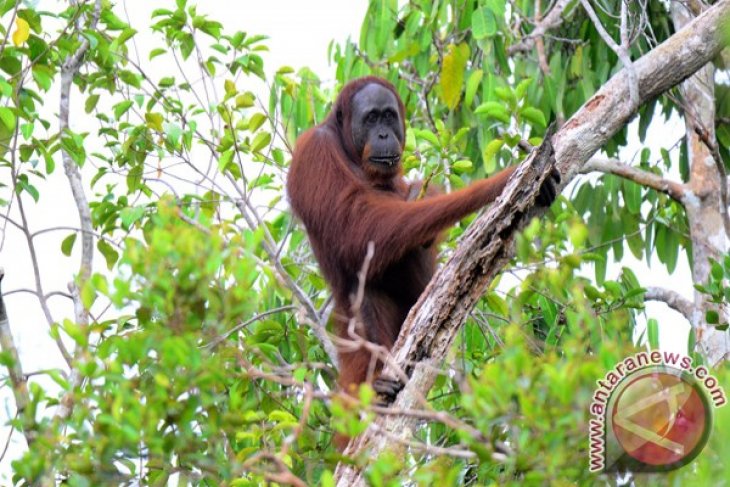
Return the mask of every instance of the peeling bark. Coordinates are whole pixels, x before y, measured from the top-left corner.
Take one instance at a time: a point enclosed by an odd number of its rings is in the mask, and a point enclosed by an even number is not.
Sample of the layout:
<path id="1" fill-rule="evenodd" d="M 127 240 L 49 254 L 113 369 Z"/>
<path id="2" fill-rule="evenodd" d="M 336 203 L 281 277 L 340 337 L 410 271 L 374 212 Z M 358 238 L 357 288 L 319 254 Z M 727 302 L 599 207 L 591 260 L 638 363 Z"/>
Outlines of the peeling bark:
<path id="1" fill-rule="evenodd" d="M 396 366 L 409 373 L 410 379 L 393 404 L 396 409 L 409 409 L 418 405 L 434 382 L 436 366 L 442 362 L 456 333 L 474 304 L 491 280 L 507 262 L 512 252 L 511 244 L 514 234 L 527 219 L 526 213 L 539 216 L 545 210 L 536 210 L 532 205 L 550 158 L 550 146 L 544 145 L 530 156 L 515 173 L 502 195 L 487 212 L 476 220 L 465 233 L 452 257 L 437 273 L 407 318 L 392 352 Z M 722 21 L 730 12 L 730 0 L 721 0 L 681 31 L 632 64 L 638 77 L 640 103 L 644 103 L 686 79 L 720 52 L 722 45 L 718 34 Z M 570 182 L 589 158 L 635 115 L 630 104 L 626 71 L 622 70 L 610 80 L 552 137 L 558 168 L 563 176 L 562 187 Z M 361 454 L 366 458 L 374 458 L 387 449 L 397 450 L 400 446 L 388 441 L 388 434 L 407 438 L 415 424 L 411 417 L 377 417 L 377 428 L 371 427 L 349 444 L 347 452 L 356 457 Z M 337 486 L 365 485 L 363 472 L 356 467 L 340 464 L 336 472 Z M 395 377 L 390 363 L 384 372 Z M 395 451 L 397 457 L 404 452 Z"/>

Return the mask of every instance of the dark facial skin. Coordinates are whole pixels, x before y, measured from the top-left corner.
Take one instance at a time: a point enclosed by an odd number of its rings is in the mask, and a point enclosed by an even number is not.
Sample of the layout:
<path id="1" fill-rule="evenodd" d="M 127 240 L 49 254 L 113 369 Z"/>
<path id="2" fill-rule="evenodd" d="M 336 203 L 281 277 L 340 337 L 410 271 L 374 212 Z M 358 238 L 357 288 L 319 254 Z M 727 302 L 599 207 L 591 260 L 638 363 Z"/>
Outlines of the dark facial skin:
<path id="1" fill-rule="evenodd" d="M 378 84 L 369 84 L 356 93 L 352 100 L 352 117 L 351 128 L 354 145 L 361 157 L 363 164 L 370 165 L 369 169 L 381 172 L 393 172 L 397 170 L 401 155 L 404 138 L 397 99 L 391 91 Z"/>

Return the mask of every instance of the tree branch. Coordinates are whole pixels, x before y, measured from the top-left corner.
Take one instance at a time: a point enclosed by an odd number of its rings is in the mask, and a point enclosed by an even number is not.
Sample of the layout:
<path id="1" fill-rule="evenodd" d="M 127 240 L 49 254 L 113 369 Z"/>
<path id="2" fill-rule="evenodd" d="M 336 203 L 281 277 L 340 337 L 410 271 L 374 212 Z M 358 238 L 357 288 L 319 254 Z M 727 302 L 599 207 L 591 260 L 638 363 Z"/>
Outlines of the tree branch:
<path id="1" fill-rule="evenodd" d="M 518 52 L 530 51 L 535 43 L 536 39 L 541 38 L 548 30 L 559 26 L 562 22 L 561 15 L 572 0 L 557 0 L 552 9 L 540 20 L 535 23 L 535 27 L 528 35 L 524 37 L 518 42 L 510 46 L 507 51 L 510 56 Z"/>
<path id="2" fill-rule="evenodd" d="M 632 181 L 644 186 L 666 194 L 671 197 L 677 202 L 682 203 L 687 189 L 684 184 L 673 181 L 652 173 L 623 163 L 614 159 L 601 159 L 591 158 L 581 169 L 580 173 L 585 174 L 593 172 L 600 172 L 615 175 Z"/>
<path id="3" fill-rule="evenodd" d="M 78 285 L 82 287 L 92 272 L 94 247 L 93 229 L 90 208 L 85 193 L 80 171 L 76 163 L 62 145 L 61 150 L 65 174 L 68 178 L 74 200 L 80 220 L 82 248 L 82 253 L 79 271 L 79 280 Z M 81 44 L 77 50 L 64 61 L 61 67 L 61 84 L 59 110 L 59 131 L 62 138 L 69 127 L 69 110 L 71 86 L 74 78 L 80 68 L 84 57 L 90 46 L 89 39 L 79 33 Z M 94 30 L 101 14 L 101 0 L 96 0 L 91 20 L 88 29 Z M 81 306 L 77 306 L 76 320 L 79 325 L 87 325 L 89 318 L 88 310 Z"/>
<path id="4" fill-rule="evenodd" d="M 546 210 L 534 208 L 534 200 L 551 164 L 550 134 L 543 145 L 531 154 L 517 170 L 497 201 L 467 229 L 451 258 L 435 275 L 406 320 L 392 352 L 397 365 L 410 374 L 410 379 L 394 403 L 394 408 L 411 409 L 417 398 L 430 389 L 435 378 L 434 366 L 443 361 L 456 334 L 467 315 L 488 285 L 510 259 L 515 232 L 533 216 L 540 216 Z M 684 80 L 714 57 L 722 49 L 721 24 L 730 12 L 730 0 L 721 0 L 685 28 L 635 62 L 640 102 L 645 102 Z M 561 187 L 569 183 L 589 158 L 630 120 L 636 108 L 632 111 L 628 94 L 627 71 L 626 67 L 610 80 L 552 137 L 558 169 L 563 177 Z M 416 424 L 413 420 L 405 417 L 378 417 L 375 428 L 370 427 L 350 444 L 348 450 L 375 458 L 387 449 L 392 449 L 397 457 L 404 453 L 377 430 L 406 437 Z M 361 471 L 352 466 L 340 464 L 336 472 L 337 486 L 364 485 L 365 481 Z M 409 364 L 421 361 L 415 367 Z M 390 366 L 386 366 L 384 372 L 388 373 Z"/>
<path id="5" fill-rule="evenodd" d="M 629 53 L 630 45 L 628 31 L 628 23 L 627 0 L 621 0 L 620 29 L 621 45 L 617 44 L 612 37 L 608 33 L 590 4 L 588 0 L 580 0 L 582 5 L 587 13 L 602 39 L 620 59 L 628 75 L 629 95 L 631 103 L 630 108 L 632 113 L 639 105 L 639 97 L 637 76 Z"/>
<path id="6" fill-rule="evenodd" d="M 27 386 L 27 379 L 23 371 L 22 366 L 17 349 L 10 328 L 10 324 L 6 311 L 1 288 L 0 290 L 0 351 L 7 355 L 9 359 L 7 366 L 12 390 L 18 415 L 23 423 L 23 433 L 29 446 L 33 443 L 35 436 L 34 432 L 26 427 L 32 425 L 25 416 L 26 408 L 30 402 L 30 398 Z M 0 267 L 0 285 L 4 276 L 4 270 Z"/>
<path id="7" fill-rule="evenodd" d="M 681 314 L 691 322 L 693 319 L 693 315 L 696 310 L 693 302 L 685 298 L 675 291 L 669 289 L 658 287 L 649 287 L 644 295 L 645 301 L 656 301 L 663 302 L 673 309 Z"/>

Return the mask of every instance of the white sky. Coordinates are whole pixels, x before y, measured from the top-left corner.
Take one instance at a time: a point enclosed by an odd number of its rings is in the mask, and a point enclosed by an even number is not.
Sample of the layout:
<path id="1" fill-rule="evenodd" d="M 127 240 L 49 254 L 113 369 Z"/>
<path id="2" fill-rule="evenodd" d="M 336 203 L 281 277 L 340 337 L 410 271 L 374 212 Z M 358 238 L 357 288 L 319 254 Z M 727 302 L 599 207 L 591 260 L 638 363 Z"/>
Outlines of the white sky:
<path id="1" fill-rule="evenodd" d="M 332 39 L 342 42 L 349 36 L 357 40 L 361 21 L 367 8 L 367 0 L 346 1 L 336 0 L 302 1 L 291 0 L 241 1 L 210 0 L 198 3 L 199 12 L 209 13 L 213 19 L 221 21 L 229 30 L 240 29 L 252 34 L 268 34 L 269 52 L 263 53 L 267 74 L 286 64 L 296 69 L 307 65 L 326 82 L 334 79 L 333 68 L 326 62 L 327 47 Z M 48 334 L 48 328 L 34 296 L 21 293 L 7 297 L 6 302 L 12 329 L 26 372 L 62 366 L 62 361 Z M 78 226 L 78 218 L 61 164 L 58 160 L 56 171 L 47 182 L 38 185 L 41 195 L 41 203 L 35 204 L 26 196 L 25 201 L 32 230 L 61 225 Z M 61 241 L 69 232 L 51 232 L 37 240 L 44 290 L 66 290 L 66 284 L 77 270 L 79 241 L 72 258 L 63 257 L 59 251 Z M 34 287 L 27 247 L 20 233 L 10 226 L 0 253 L 0 266 L 5 268 L 4 291 Z M 644 286 L 672 284 L 673 288 L 692 298 L 692 284 L 687 261 L 680 257 L 677 271 L 671 278 L 657 261 L 650 270 L 643 264 L 629 261 L 631 253 L 627 252 L 623 265 L 631 265 Z M 685 350 L 687 325 L 676 313 L 659 304 L 649 304 L 650 315 L 657 317 L 663 324 L 662 347 L 678 350 Z M 153 9 L 172 6 L 174 1 L 147 1 L 127 0 L 132 26 L 141 31 L 149 22 L 149 14 Z M 648 140 L 653 141 L 653 149 L 669 145 L 685 130 L 676 122 L 667 127 L 656 126 L 650 129 Z M 15 410 L 9 389 L 0 389 L 0 451 L 9 430 L 4 424 Z M 25 446 L 21 435 L 15 433 L 8 453 L 0 466 L 0 484 L 10 479 L 10 461 L 20 454 Z M 64 298 L 52 298 L 50 302 L 56 319 L 73 316 L 71 307 Z M 72 101 L 72 129 L 81 130 L 85 128 L 74 124 L 73 112 L 82 112 L 83 98 L 76 96 Z M 58 84 L 47 98 L 47 106 L 57 113 L 58 94 Z M 152 77 L 165 76 L 164 64 L 152 64 Z M 636 137 L 624 155 L 630 161 L 639 146 Z M 59 6 L 57 0 L 42 0 L 40 5 L 48 4 L 46 8 L 56 10 Z M 613 266 L 608 269 L 608 278 L 615 278 L 620 268 Z M 144 31 L 137 36 L 144 57 Z M 96 258 L 95 266 L 98 271 L 104 267 L 102 258 Z M 18 219 L 17 208 L 10 214 Z"/>

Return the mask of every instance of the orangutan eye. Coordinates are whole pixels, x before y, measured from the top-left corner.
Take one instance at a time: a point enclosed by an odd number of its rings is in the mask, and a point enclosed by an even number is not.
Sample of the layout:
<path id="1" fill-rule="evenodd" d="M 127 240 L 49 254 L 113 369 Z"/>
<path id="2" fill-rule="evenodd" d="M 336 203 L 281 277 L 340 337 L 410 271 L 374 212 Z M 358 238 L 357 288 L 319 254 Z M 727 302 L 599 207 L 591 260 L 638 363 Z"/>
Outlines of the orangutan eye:
<path id="1" fill-rule="evenodd" d="M 373 124 L 376 122 L 377 122 L 378 117 L 377 113 L 373 112 L 370 112 L 367 116 L 365 121 L 369 124 Z"/>

